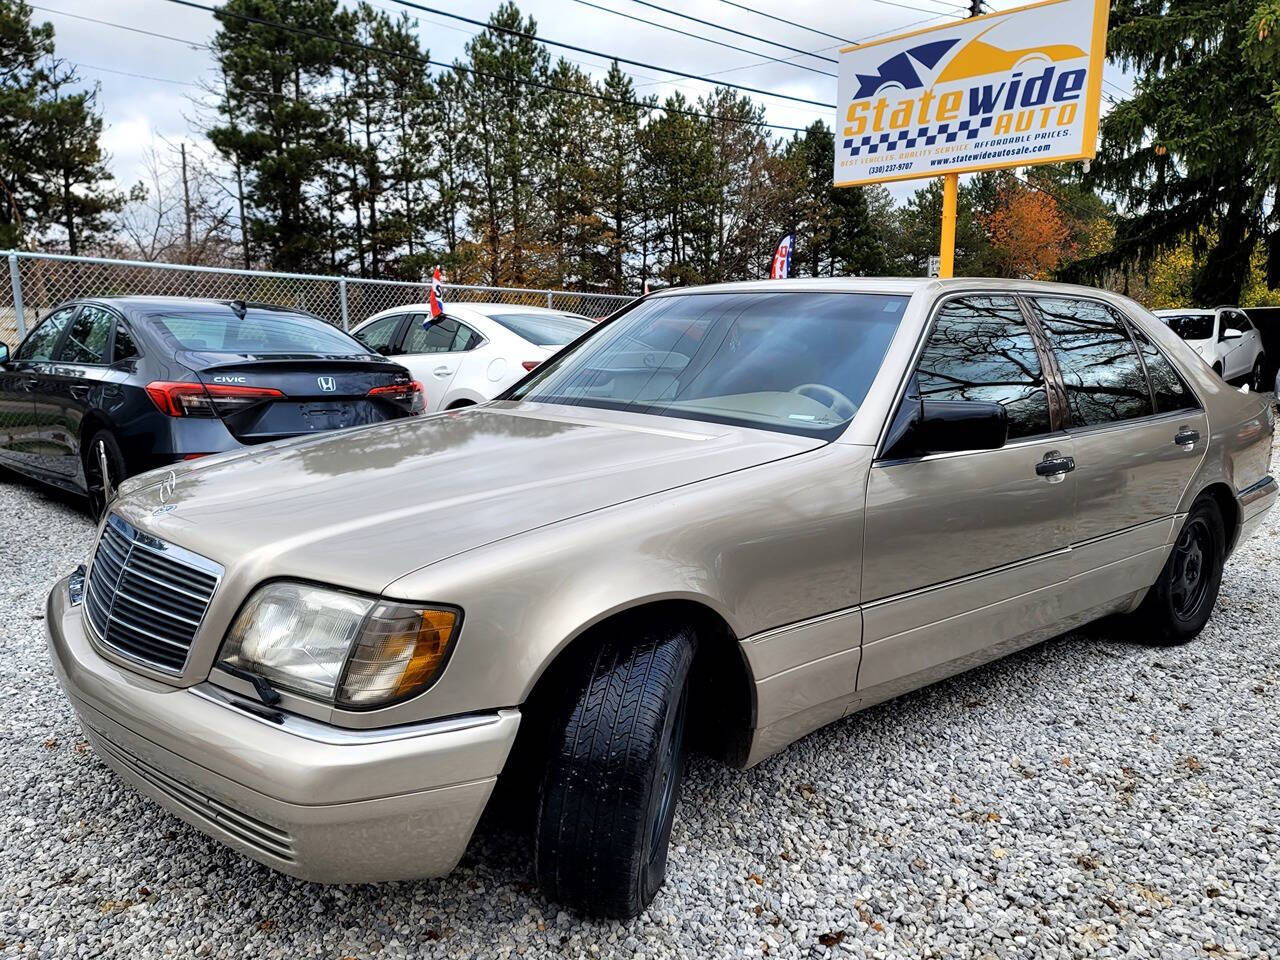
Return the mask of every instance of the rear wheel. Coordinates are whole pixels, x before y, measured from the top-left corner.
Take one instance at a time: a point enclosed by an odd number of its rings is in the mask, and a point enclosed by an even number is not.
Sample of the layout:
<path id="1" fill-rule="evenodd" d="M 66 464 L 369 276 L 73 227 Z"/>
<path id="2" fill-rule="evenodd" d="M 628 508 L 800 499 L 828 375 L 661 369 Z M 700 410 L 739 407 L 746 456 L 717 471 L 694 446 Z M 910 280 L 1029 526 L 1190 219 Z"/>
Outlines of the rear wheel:
<path id="1" fill-rule="evenodd" d="M 636 635 L 607 639 L 580 670 L 567 714 L 552 736 L 549 763 L 542 779 L 535 836 L 535 866 L 539 882 L 548 897 L 594 915 L 622 918 L 637 916 L 652 899 L 664 881 L 668 846 L 686 758 L 685 736 L 688 678 L 694 655 L 694 636 L 686 627 L 639 627 Z"/>
<path id="2" fill-rule="evenodd" d="M 100 520 L 118 485 L 126 476 L 126 468 L 123 455 L 113 435 L 108 430 L 100 430 L 91 437 L 89 442 L 82 452 L 90 515 L 96 520 Z"/>
<path id="3" fill-rule="evenodd" d="M 1129 620 L 1144 641 L 1160 645 L 1175 645 L 1188 642 L 1200 633 L 1209 618 L 1218 595 L 1226 556 L 1226 535 L 1220 509 L 1210 496 L 1201 496 L 1193 505 L 1158 580 L 1151 588 L 1138 609 Z"/>
<path id="4" fill-rule="evenodd" d="M 1267 388 L 1265 373 L 1265 360 L 1264 356 L 1260 354 L 1256 360 L 1250 376 L 1249 382 L 1250 390 L 1255 393 L 1264 392 Z"/>

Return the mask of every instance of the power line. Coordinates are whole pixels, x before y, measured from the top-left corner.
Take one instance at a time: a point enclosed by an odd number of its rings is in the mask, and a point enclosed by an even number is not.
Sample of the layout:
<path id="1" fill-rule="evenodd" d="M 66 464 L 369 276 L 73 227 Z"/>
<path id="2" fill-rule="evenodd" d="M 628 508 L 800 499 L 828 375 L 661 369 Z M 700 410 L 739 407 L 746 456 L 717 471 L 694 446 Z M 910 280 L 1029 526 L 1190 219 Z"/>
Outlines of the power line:
<path id="1" fill-rule="evenodd" d="M 98 19 L 83 15 L 41 6 L 29 4 L 32 9 L 67 17 L 104 26 L 114 27 L 142 35 L 179 42 L 195 48 L 212 49 L 209 44 L 142 29 L 127 25 Z"/>
<path id="2" fill-rule="evenodd" d="M 219 17 L 229 18 L 333 43 L 390 58 L 397 58 L 417 63 L 428 69 L 437 68 L 448 69 L 478 77 L 515 83 L 521 85 L 651 112 L 657 110 L 696 118 L 799 133 L 807 132 L 804 128 L 734 117 L 728 117 L 696 111 L 626 100 L 593 91 L 569 88 L 546 82 L 507 75 L 495 74 L 456 63 L 451 64 L 435 63 L 424 57 L 379 47 L 309 29 L 210 6 L 190 0 L 166 0 L 172 3 L 207 12 Z"/>
<path id="3" fill-rule="evenodd" d="M 593 3 L 588 0 L 573 0 L 577 3 L 624 18 L 729 49 L 765 58 L 761 63 L 772 62 L 794 67 L 829 77 L 836 77 L 834 73 L 754 51 L 746 48 L 682 30 L 668 25 L 662 24 Z M 829 62 L 838 62 L 827 57 L 818 57 Z M 818 55 L 807 53 L 803 55 L 814 56 Z"/>
<path id="4" fill-rule="evenodd" d="M 646 0 L 631 0 L 633 3 L 706 26 L 772 46 L 787 50 L 794 53 L 814 57 L 832 63 L 838 63 L 835 59 L 778 42 L 766 39 L 687 14 L 679 12 Z"/>
<path id="5" fill-rule="evenodd" d="M 400 5 L 433 14 L 470 23 L 484 29 L 594 56 L 603 57 L 633 66 L 709 83 L 713 82 L 699 75 L 604 53 L 596 50 L 545 38 L 523 31 L 500 26 L 416 3 L 411 0 L 392 0 Z M 723 82 L 718 85 L 748 93 L 788 100 L 825 109 L 837 109 L 834 104 L 742 85 Z M 167 0 L 171 2 L 191 6 L 196 5 L 187 0 Z"/>
<path id="6" fill-rule="evenodd" d="M 886 0 L 874 0 L 882 3 L 932 15 L 922 20 L 875 34 L 860 40 L 853 40 L 746 5 L 735 0 L 719 0 L 726 5 L 777 22 L 786 24 L 798 29 L 839 41 L 842 45 L 862 43 L 880 36 L 905 30 L 914 25 L 954 14 L 949 12 L 941 12 L 935 9 L 912 6 Z M 947 0 L 933 0 L 957 12 L 963 11 L 967 8 Z"/>

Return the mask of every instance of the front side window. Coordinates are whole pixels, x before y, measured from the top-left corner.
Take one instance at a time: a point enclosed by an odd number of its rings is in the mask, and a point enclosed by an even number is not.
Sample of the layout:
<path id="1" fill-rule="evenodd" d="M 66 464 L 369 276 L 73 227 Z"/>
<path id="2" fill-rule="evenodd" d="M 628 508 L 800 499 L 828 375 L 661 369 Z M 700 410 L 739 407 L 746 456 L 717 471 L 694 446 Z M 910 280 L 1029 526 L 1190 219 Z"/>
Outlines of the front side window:
<path id="1" fill-rule="evenodd" d="M 100 364 L 105 362 L 108 342 L 115 317 L 102 307 L 90 305 L 83 307 L 71 324 L 67 334 L 58 349 L 55 360 L 75 364 Z"/>
<path id="2" fill-rule="evenodd" d="M 358 340 L 371 350 L 384 355 L 390 355 L 392 351 L 392 341 L 404 315 L 393 315 L 376 320 L 366 325 L 353 334 Z"/>
<path id="3" fill-rule="evenodd" d="M 1037 297 L 1033 301 L 1057 363 L 1066 392 L 1070 427 L 1092 426 L 1147 416 L 1153 412 L 1147 381 L 1135 347 L 1121 318 L 1099 302 L 1064 298 Z"/>
<path id="4" fill-rule="evenodd" d="M 255 355 L 340 356 L 365 355 L 368 349 L 348 334 L 316 318 L 282 311 L 249 309 L 242 318 L 228 311 L 191 312 L 179 314 L 152 315 L 149 320 L 164 339 L 177 349 L 190 351 Z"/>
<path id="5" fill-rule="evenodd" d="M 602 408 L 744 426 L 831 439 L 852 419 L 865 398 L 905 310 L 908 297 L 876 294 L 779 292 L 665 295 L 642 301 L 546 363 L 509 394 L 509 399 Z"/>
<path id="6" fill-rule="evenodd" d="M 406 334 L 404 353 L 411 354 L 458 352 L 473 349 L 483 341 L 482 337 L 470 327 L 451 317 L 443 316 L 430 322 L 424 330 L 422 323 L 425 315 L 417 315 Z"/>
<path id="7" fill-rule="evenodd" d="M 1195 313 L 1164 315 L 1160 316 L 1161 320 L 1182 339 L 1190 341 L 1207 340 L 1214 337 L 1215 317 L 1213 313 L 1203 312 Z"/>
<path id="8" fill-rule="evenodd" d="M 1242 333 L 1250 332 L 1252 328 L 1246 316 L 1240 311 L 1229 310 L 1223 312 L 1223 329 L 1228 329 L 1238 331 Z"/>
<path id="9" fill-rule="evenodd" d="M 1051 426 L 1047 391 L 1033 337 L 1014 298 L 1005 296 L 967 296 L 946 301 L 940 310 L 917 367 L 916 378 L 922 399 L 986 401 L 1003 405 L 1008 417 L 1008 440 L 1013 440 L 1050 432 Z"/>
<path id="10" fill-rule="evenodd" d="M 1199 403 L 1186 382 L 1171 363 L 1158 348 L 1135 324 L 1131 329 L 1143 358 L 1153 393 L 1157 412 L 1162 413 L 1199 407 Z"/>
<path id="11" fill-rule="evenodd" d="M 50 315 L 35 328 L 19 347 L 14 356 L 14 360 L 35 361 L 51 361 L 53 352 L 59 338 L 70 319 L 76 311 L 76 307 L 67 307 Z"/>

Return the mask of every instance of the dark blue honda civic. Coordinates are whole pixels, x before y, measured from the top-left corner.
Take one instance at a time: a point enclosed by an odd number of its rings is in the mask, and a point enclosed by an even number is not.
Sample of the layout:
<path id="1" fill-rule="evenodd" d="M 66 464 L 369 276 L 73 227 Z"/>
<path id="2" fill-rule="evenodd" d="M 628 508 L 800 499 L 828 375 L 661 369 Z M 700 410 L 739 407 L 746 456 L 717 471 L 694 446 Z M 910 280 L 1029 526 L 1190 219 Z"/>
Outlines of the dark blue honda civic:
<path id="1" fill-rule="evenodd" d="M 78 300 L 61 305 L 41 320 L 12 352 L 0 343 L 0 463 L 33 478 L 88 497 L 92 514 L 99 516 L 117 484 L 136 473 L 187 459 L 278 439 L 417 415 L 425 409 L 423 390 L 405 368 L 373 352 L 349 335 L 306 312 L 270 305 L 232 301 L 135 297 Z"/>

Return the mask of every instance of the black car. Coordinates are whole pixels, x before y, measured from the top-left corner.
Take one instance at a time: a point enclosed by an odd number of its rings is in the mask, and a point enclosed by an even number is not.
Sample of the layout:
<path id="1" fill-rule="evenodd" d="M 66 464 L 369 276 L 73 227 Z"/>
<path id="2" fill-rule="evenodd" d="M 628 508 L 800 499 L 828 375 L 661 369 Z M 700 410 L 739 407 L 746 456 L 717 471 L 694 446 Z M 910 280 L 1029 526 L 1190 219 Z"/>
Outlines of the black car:
<path id="1" fill-rule="evenodd" d="M 145 470 L 250 444 L 421 414 L 425 406 L 422 386 L 403 367 L 372 352 L 349 335 L 308 313 L 276 306 L 232 301 L 138 297 L 77 300 L 60 306 L 44 318 L 12 353 L 0 343 L 0 463 L 44 482 L 88 496 L 93 514 L 99 515 L 117 483 Z"/>

